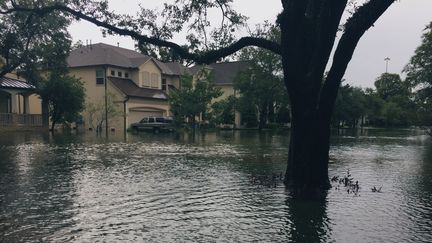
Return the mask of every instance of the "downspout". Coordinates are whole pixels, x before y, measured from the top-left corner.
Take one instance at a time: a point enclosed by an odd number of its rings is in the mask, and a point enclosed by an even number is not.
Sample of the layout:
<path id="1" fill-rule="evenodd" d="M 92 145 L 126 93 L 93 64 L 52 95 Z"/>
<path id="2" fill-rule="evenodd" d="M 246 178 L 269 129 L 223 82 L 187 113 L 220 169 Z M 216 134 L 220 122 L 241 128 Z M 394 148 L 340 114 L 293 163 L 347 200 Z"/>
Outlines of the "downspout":
<path id="1" fill-rule="evenodd" d="M 105 120 L 106 128 L 105 126 L 106 137 L 108 137 L 108 110 L 107 103 L 108 105 L 107 90 L 107 69 L 105 65 L 103 66 L 104 70 L 104 84 L 105 100 Z"/>
<path id="2" fill-rule="evenodd" d="M 127 126 L 127 102 L 128 102 L 130 98 L 127 96 L 125 100 L 123 101 L 124 115 L 124 132 L 126 138 Z"/>

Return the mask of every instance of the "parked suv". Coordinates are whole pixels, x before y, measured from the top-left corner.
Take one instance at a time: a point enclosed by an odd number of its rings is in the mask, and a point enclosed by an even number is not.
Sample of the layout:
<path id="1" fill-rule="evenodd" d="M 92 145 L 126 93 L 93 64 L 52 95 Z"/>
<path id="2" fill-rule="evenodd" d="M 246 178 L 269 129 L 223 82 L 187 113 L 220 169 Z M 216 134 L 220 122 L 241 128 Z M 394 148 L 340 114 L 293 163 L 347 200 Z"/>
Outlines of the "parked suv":
<path id="1" fill-rule="evenodd" d="M 173 119 L 169 117 L 144 117 L 140 122 L 131 124 L 131 128 L 136 131 L 145 130 L 151 130 L 156 133 L 158 133 L 161 131 L 172 131 L 174 130 Z"/>

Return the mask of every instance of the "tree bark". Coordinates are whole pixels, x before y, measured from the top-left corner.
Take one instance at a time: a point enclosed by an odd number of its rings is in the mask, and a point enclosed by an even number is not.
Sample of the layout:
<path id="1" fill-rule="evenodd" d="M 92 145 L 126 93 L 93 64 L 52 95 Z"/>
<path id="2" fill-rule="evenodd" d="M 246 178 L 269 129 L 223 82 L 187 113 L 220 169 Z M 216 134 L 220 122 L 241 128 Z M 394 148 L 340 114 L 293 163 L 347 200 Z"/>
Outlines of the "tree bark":
<path id="1" fill-rule="evenodd" d="M 54 120 L 53 119 L 51 126 L 51 132 L 54 132 L 55 128 L 56 121 Z"/>
<path id="2" fill-rule="evenodd" d="M 288 161 L 285 179 L 285 183 L 296 195 L 300 194 L 313 197 L 318 196 L 324 191 L 330 187 L 328 175 L 328 169 L 330 129 L 330 120 L 324 120 L 320 119 L 318 110 L 308 110 L 310 111 L 302 114 L 293 113 Z"/>
<path id="3" fill-rule="evenodd" d="M 49 104 L 47 100 L 42 98 L 42 125 L 43 127 L 48 129 L 49 127 Z"/>
<path id="4" fill-rule="evenodd" d="M 267 103 L 263 103 L 265 104 L 261 104 L 259 115 L 259 123 L 258 130 L 262 131 L 261 130 L 265 127 L 267 120 L 268 112 L 267 108 L 268 109 Z"/>

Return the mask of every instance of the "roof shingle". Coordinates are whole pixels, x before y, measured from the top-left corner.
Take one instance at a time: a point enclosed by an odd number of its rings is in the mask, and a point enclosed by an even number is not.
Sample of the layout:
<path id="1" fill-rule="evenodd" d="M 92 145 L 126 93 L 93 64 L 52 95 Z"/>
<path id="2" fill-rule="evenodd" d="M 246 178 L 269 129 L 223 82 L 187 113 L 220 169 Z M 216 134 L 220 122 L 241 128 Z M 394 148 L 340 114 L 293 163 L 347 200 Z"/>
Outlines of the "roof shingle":
<path id="1" fill-rule="evenodd" d="M 223 84 L 233 84 L 233 81 L 238 74 L 242 71 L 245 71 L 249 66 L 248 62 L 246 61 L 236 61 L 234 62 L 230 62 L 214 63 L 207 66 L 199 65 L 194 66 L 190 68 L 189 69 L 192 74 L 195 74 L 204 67 L 209 69 L 212 70 L 214 77 L 214 83 L 222 85 Z"/>
<path id="2" fill-rule="evenodd" d="M 102 43 L 100 43 L 82 47 L 72 50 L 67 60 L 69 67 L 83 67 L 88 66 L 109 65 L 127 68 L 137 68 L 149 60 L 153 60 L 158 67 L 160 68 L 162 73 L 168 75 L 182 75 L 187 68 L 178 63 L 164 63 L 154 58 L 147 56 L 135 51 Z"/>
<path id="3" fill-rule="evenodd" d="M 165 92 L 161 90 L 156 89 L 142 88 L 138 87 L 132 80 L 128 79 L 124 79 L 118 78 L 108 77 L 108 80 L 116 87 L 127 96 L 129 97 L 144 98 L 152 99 L 167 100 L 167 96 Z"/>

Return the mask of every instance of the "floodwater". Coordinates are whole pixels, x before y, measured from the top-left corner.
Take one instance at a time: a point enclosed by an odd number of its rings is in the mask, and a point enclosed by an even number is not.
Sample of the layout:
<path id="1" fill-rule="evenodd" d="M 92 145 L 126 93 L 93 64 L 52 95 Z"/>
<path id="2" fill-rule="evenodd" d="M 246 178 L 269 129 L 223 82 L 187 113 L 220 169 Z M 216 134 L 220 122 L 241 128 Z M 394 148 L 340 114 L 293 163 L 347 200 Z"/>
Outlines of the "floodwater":
<path id="1" fill-rule="evenodd" d="M 325 200 L 312 201 L 293 199 L 278 178 L 271 183 L 257 183 L 254 178 L 277 175 L 285 171 L 289 133 L 242 131 L 225 131 L 202 134 L 153 134 L 149 133 L 131 134 L 126 138 L 112 134 L 109 139 L 98 138 L 93 134 L 67 136 L 32 133 L 0 133 L 0 242 L 266 242 L 432 242 L 432 139 L 417 130 L 387 130 L 371 129 L 360 131 L 348 131 L 332 136 L 330 176 L 343 176 L 349 171 L 353 178 L 359 182 L 360 188 L 358 194 L 348 193 L 342 184 L 334 183 Z M 371 192 L 372 187 L 381 188 L 381 192 Z"/>

